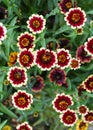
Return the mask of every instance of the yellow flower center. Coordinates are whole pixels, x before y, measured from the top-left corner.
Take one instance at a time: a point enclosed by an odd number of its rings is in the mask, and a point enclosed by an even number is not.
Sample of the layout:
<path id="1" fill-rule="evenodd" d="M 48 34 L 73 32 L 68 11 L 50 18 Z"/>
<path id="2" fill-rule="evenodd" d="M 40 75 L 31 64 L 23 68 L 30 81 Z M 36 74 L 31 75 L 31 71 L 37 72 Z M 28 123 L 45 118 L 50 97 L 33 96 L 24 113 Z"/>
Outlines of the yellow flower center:
<path id="1" fill-rule="evenodd" d="M 74 60 L 71 62 L 71 66 L 74 68 L 78 67 L 78 61 Z"/>
<path id="2" fill-rule="evenodd" d="M 88 115 L 87 117 L 87 121 L 93 121 L 93 115 Z"/>
<path id="3" fill-rule="evenodd" d="M 82 106 L 79 108 L 79 110 L 81 113 L 85 113 L 86 112 L 86 108 Z"/>
<path id="4" fill-rule="evenodd" d="M 47 63 L 49 60 L 50 62 L 51 56 L 49 53 L 45 53 L 47 54 L 43 54 L 42 57 L 42 61 Z"/>
<path id="5" fill-rule="evenodd" d="M 68 9 L 70 9 L 72 7 L 72 3 L 70 2 L 68 2 L 65 4 Z"/>
<path id="6" fill-rule="evenodd" d="M 25 97 L 19 97 L 18 99 L 18 103 L 19 105 L 23 105 L 27 102 L 26 101 Z"/>
<path id="7" fill-rule="evenodd" d="M 21 42 L 21 44 L 25 47 L 29 46 L 30 42 L 29 39 L 25 38 L 23 38 Z"/>
<path id="8" fill-rule="evenodd" d="M 67 121 L 70 122 L 72 121 L 73 117 L 71 115 L 67 115 L 66 118 Z"/>
<path id="9" fill-rule="evenodd" d="M 65 108 L 65 110 L 68 106 L 68 103 L 64 100 L 63 100 L 59 102 L 59 107 L 61 108 Z"/>
<path id="10" fill-rule="evenodd" d="M 27 64 L 29 62 L 30 58 L 28 55 L 23 55 L 21 59 L 24 64 Z"/>
<path id="11" fill-rule="evenodd" d="M 17 79 L 21 79 L 22 76 L 20 72 L 16 72 L 14 75 L 15 78 Z"/>
<path id="12" fill-rule="evenodd" d="M 34 20 L 33 22 L 33 26 L 36 28 L 38 28 L 40 26 L 40 22 L 38 20 Z"/>
<path id="13" fill-rule="evenodd" d="M 75 12 L 72 16 L 72 19 L 75 23 L 79 21 L 80 19 L 80 14 L 76 13 Z"/>
<path id="14" fill-rule="evenodd" d="M 58 57 L 58 61 L 64 63 L 66 60 L 67 59 L 65 55 L 63 54 L 59 56 Z"/>
<path id="15" fill-rule="evenodd" d="M 93 88 L 93 82 L 92 80 L 89 84 L 89 87 Z"/>

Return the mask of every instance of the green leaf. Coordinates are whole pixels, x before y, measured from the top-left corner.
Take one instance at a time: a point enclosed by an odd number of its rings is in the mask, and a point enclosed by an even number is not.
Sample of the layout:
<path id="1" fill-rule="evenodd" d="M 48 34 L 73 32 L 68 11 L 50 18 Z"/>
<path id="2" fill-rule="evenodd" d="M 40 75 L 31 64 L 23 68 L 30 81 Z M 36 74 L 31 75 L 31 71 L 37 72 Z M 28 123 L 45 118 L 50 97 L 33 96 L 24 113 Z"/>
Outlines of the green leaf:
<path id="1" fill-rule="evenodd" d="M 2 129 L 7 122 L 7 120 L 3 121 L 0 125 L 0 130 Z"/>
<path id="2" fill-rule="evenodd" d="M 3 83 L 5 75 L 4 71 L 1 71 L 0 76 L 0 92 L 3 93 Z M 1 100 L 3 97 L 3 95 L 0 95 Z"/>
<path id="3" fill-rule="evenodd" d="M 93 10 L 89 10 L 91 11 L 86 12 L 86 14 L 93 14 Z"/>
<path id="4" fill-rule="evenodd" d="M 66 31 L 71 30 L 71 28 L 69 26 L 65 25 L 63 26 L 57 30 L 56 31 L 53 36 L 55 36 Z"/>
<path id="5" fill-rule="evenodd" d="M 50 12 L 50 13 L 45 16 L 46 19 L 50 17 L 51 16 L 55 15 L 59 13 L 59 8 L 57 6 L 55 9 Z"/>
<path id="6" fill-rule="evenodd" d="M 19 118 L 15 115 L 17 114 L 15 114 L 6 107 L 1 103 L 0 104 L 0 110 L 4 113 L 11 117 L 12 118 Z"/>

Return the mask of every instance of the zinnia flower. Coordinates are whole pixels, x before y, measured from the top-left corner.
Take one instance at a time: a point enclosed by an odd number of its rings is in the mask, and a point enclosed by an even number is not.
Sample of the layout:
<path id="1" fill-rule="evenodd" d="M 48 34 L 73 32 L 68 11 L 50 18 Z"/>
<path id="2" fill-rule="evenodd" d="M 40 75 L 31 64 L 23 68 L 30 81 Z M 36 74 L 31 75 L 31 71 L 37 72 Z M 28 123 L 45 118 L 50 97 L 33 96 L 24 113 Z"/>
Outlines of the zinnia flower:
<path id="1" fill-rule="evenodd" d="M 84 86 L 85 89 L 89 92 L 93 92 L 93 75 L 89 75 L 91 76 L 87 76 L 89 77 L 83 82 Z"/>
<path id="2" fill-rule="evenodd" d="M 25 110 L 30 109 L 30 107 L 33 102 L 33 98 L 32 94 L 27 93 L 25 90 L 18 90 L 18 92 L 15 92 L 12 96 L 12 103 L 14 107 L 20 110 Z"/>
<path id="3" fill-rule="evenodd" d="M 43 70 L 49 70 L 54 67 L 55 67 L 55 64 L 57 61 L 56 55 L 54 51 L 51 51 L 47 49 L 43 48 L 41 48 L 41 49 L 36 51 L 35 62 L 36 65 Z"/>
<path id="4" fill-rule="evenodd" d="M 72 97 L 68 95 L 66 95 L 63 93 L 61 94 L 57 94 L 55 99 L 52 101 L 53 107 L 56 111 L 61 113 L 62 112 L 67 110 L 65 109 L 69 108 L 67 107 L 73 105 Z"/>
<path id="5" fill-rule="evenodd" d="M 20 51 L 20 53 L 18 55 L 18 60 L 19 64 L 23 67 L 29 68 L 34 65 L 34 54 L 29 50 L 22 50 L 24 51 Z"/>
<path id="6" fill-rule="evenodd" d="M 11 66 L 15 64 L 17 60 L 17 58 L 18 52 L 11 52 L 9 58 L 8 66 Z"/>
<path id="7" fill-rule="evenodd" d="M 25 33 L 21 33 L 20 37 L 19 35 L 17 39 L 19 40 L 18 41 L 17 46 L 18 46 L 20 50 L 25 49 L 33 49 L 35 46 L 34 42 L 35 40 L 35 36 L 33 34 L 26 32 Z"/>
<path id="8" fill-rule="evenodd" d="M 84 121 L 79 119 L 76 123 L 76 130 L 88 130 L 88 124 L 89 123 L 85 122 Z"/>
<path id="9" fill-rule="evenodd" d="M 1 23 L 0 24 L 0 44 L 2 44 L 1 41 L 4 41 L 2 40 L 6 39 L 6 33 L 7 31 L 5 26 Z"/>
<path id="10" fill-rule="evenodd" d="M 70 55 L 68 50 L 62 49 L 58 49 L 57 52 L 57 61 L 58 59 L 57 63 L 57 67 L 61 67 L 63 69 L 69 66 L 70 65 L 71 55 Z"/>
<path id="11" fill-rule="evenodd" d="M 89 63 L 91 61 L 92 57 L 93 56 L 88 55 L 87 50 L 86 52 L 85 47 L 86 46 L 82 45 L 78 47 L 76 53 L 76 57 L 79 61 L 80 60 L 81 63 Z"/>
<path id="12" fill-rule="evenodd" d="M 15 66 L 16 67 L 11 67 L 9 70 L 7 75 L 8 75 L 7 79 L 9 79 L 7 80 L 11 82 L 9 83 L 11 83 L 13 87 L 20 87 L 27 84 L 27 78 L 26 69 L 24 68 L 19 67 Z"/>
<path id="13" fill-rule="evenodd" d="M 55 83 L 59 85 L 60 86 L 66 82 L 66 75 L 65 71 L 59 68 L 55 68 L 51 70 L 49 76 L 50 81 Z"/>
<path id="14" fill-rule="evenodd" d="M 78 59 L 74 58 L 71 59 L 70 68 L 75 70 L 79 68 L 80 68 L 80 63 Z"/>
<path id="15" fill-rule="evenodd" d="M 69 10 L 70 11 L 66 13 L 65 22 L 66 20 L 67 25 L 70 25 L 73 29 L 78 28 L 80 28 L 84 26 L 87 19 L 86 20 L 86 15 L 84 11 L 80 9 L 82 8 L 79 7 L 75 7 L 77 8 L 72 8 Z"/>
<path id="16" fill-rule="evenodd" d="M 27 20 L 27 25 L 29 26 L 27 26 L 29 29 L 33 34 L 40 33 L 45 29 L 45 27 L 46 21 L 42 15 L 34 14 L 31 16 L 30 15 L 28 22 Z"/>
<path id="17" fill-rule="evenodd" d="M 72 8 L 72 4 L 71 0 L 61 0 L 58 4 L 58 5 L 62 14 L 63 12 L 64 14 L 69 11 L 70 8 Z"/>
<path id="18" fill-rule="evenodd" d="M 31 80 L 31 82 L 33 85 L 32 86 L 31 90 L 34 92 L 39 92 L 44 88 L 45 84 L 44 83 L 44 79 L 40 76 L 36 75 L 38 76 L 33 77 L 32 75 Z M 34 84 L 33 83 L 34 80 L 35 83 Z"/>
<path id="19" fill-rule="evenodd" d="M 89 122 L 87 123 L 92 124 L 93 122 L 93 111 L 89 111 L 86 115 L 83 116 L 85 122 Z"/>
<path id="20" fill-rule="evenodd" d="M 71 48 L 71 44 L 69 44 L 70 42 L 71 41 L 67 38 L 60 38 L 58 41 L 58 47 L 61 48 L 67 49 L 70 50 Z"/>
<path id="21" fill-rule="evenodd" d="M 29 122 L 24 122 L 24 123 L 17 125 L 16 129 L 19 130 L 32 130 L 32 127 L 27 123 Z"/>
<path id="22" fill-rule="evenodd" d="M 82 83 L 77 87 L 78 91 L 78 95 L 81 96 L 83 91 L 85 91 L 84 84 Z"/>
<path id="23" fill-rule="evenodd" d="M 76 31 L 78 35 L 82 35 L 83 33 L 83 28 L 77 28 Z"/>
<path id="24" fill-rule="evenodd" d="M 70 127 L 68 126 L 72 126 L 76 123 L 77 119 L 77 116 L 75 112 L 75 111 L 68 109 L 64 112 L 64 113 L 60 115 L 61 120 L 59 120 L 63 123 L 65 124 L 63 125 Z"/>
<path id="25" fill-rule="evenodd" d="M 85 44 L 85 49 L 88 53 L 89 54 L 93 56 L 93 37 L 89 37 L 91 38 L 88 38 L 88 40 Z"/>
<path id="26" fill-rule="evenodd" d="M 82 114 L 83 115 L 87 113 L 88 111 L 88 110 L 87 106 L 83 105 L 81 105 L 78 109 L 79 114 Z"/>

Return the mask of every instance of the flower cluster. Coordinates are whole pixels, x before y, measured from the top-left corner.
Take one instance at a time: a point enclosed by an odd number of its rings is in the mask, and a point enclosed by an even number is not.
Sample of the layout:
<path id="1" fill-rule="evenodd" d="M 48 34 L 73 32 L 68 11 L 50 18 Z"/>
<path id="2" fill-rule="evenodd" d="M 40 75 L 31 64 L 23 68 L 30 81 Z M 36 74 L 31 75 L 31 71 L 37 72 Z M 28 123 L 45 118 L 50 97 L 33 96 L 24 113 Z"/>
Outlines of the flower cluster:
<path id="1" fill-rule="evenodd" d="M 77 119 L 77 115 L 75 111 L 68 108 L 73 105 L 72 97 L 68 95 L 66 95 L 63 93 L 61 94 L 57 94 L 55 99 L 52 101 L 53 107 L 56 111 L 62 113 L 59 117 L 60 117 L 60 121 L 63 123 L 64 123 L 65 126 L 72 126 L 76 123 Z"/>
<path id="2" fill-rule="evenodd" d="M 4 86 L 11 86 L 14 93 L 11 96 L 11 106 L 18 110 L 18 112 L 22 111 L 27 112 L 34 107 L 33 101 L 37 102 L 40 99 L 34 100 L 34 96 L 37 96 L 41 91 L 41 93 L 43 100 L 47 100 L 44 98 L 44 94 L 48 95 L 50 85 L 55 87 L 51 89 L 55 89 L 53 94 L 56 94 L 56 96 L 52 102 L 53 108 L 59 114 L 60 122 L 69 127 L 73 127 L 76 123 L 76 130 L 87 130 L 89 124 L 93 124 L 93 111 L 89 108 L 87 108 L 87 103 L 82 105 L 82 102 L 78 103 L 83 92 L 90 94 L 93 92 L 93 74 L 87 76 L 87 77 L 81 84 L 79 80 L 81 81 L 80 77 L 75 77 L 73 73 L 76 72 L 75 76 L 79 75 L 77 74 L 84 64 L 86 65 L 92 61 L 93 57 L 93 36 L 90 37 L 85 43 L 79 44 L 76 47 L 75 53 L 73 53 L 72 41 L 69 40 L 72 34 L 68 36 L 68 31 L 65 34 L 64 30 L 63 38 L 59 38 L 59 35 L 51 40 L 53 38 L 45 39 L 51 34 L 46 33 L 47 18 L 50 14 L 45 16 L 37 14 L 33 14 L 28 18 L 27 22 L 27 30 L 19 34 L 17 38 L 17 43 L 16 45 L 17 51 L 11 51 L 12 47 L 10 47 L 10 56 L 7 51 L 7 54 L 9 59 L 8 61 L 6 57 L 8 67 L 7 78 L 5 83 L 4 81 Z M 85 24 L 87 20 L 85 12 L 81 8 L 77 6 L 75 2 L 73 4 L 72 0 L 62 0 L 58 3 L 58 7 L 60 10 L 61 15 L 64 15 L 64 20 L 66 24 L 68 30 L 69 30 L 68 24 L 71 28 L 70 29 L 71 32 L 77 33 L 77 35 L 82 34 Z M 25 122 L 22 116 L 21 122 L 15 126 L 17 130 L 32 130 L 32 128 L 26 120 Z M 6 37 L 6 27 L 0 22 L 0 44 Z M 74 85 L 71 84 L 69 78 L 72 75 L 73 78 L 72 82 Z M 42 91 L 46 89 L 46 87 L 49 89 L 43 93 Z M 74 86 L 79 83 L 78 87 L 76 89 Z M 51 13 L 54 15 L 57 11 L 55 11 Z M 68 92 L 64 91 L 68 88 Z M 71 89 L 76 90 L 74 91 L 70 91 Z M 55 32 L 53 36 L 57 35 Z M 32 113 L 35 112 L 33 109 Z M 59 30 L 58 34 L 61 31 Z M 71 72 L 70 76 L 69 72 Z M 44 101 L 45 107 L 46 105 Z M 49 102 L 49 100 L 46 101 Z M 57 40 L 58 37 L 58 42 Z M 38 43 L 39 40 L 39 45 Z M 58 92 L 57 90 L 58 87 Z M 76 92 L 74 93 L 71 92 Z M 51 97 L 52 99 L 52 94 Z"/>

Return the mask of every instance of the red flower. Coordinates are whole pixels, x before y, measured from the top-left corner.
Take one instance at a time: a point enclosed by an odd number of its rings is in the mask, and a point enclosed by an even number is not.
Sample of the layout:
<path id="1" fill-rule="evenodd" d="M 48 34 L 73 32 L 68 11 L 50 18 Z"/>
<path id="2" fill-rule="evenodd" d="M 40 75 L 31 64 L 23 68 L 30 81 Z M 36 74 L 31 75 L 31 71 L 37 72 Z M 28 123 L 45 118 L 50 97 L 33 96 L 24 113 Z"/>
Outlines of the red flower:
<path id="1" fill-rule="evenodd" d="M 27 78 L 26 69 L 24 68 L 19 67 L 15 66 L 16 67 L 11 67 L 9 70 L 8 75 L 7 73 L 8 77 L 7 76 L 8 80 L 9 82 L 10 80 L 10 84 L 11 83 L 13 87 L 20 87 L 27 84 Z"/>
<path id="2" fill-rule="evenodd" d="M 88 40 L 85 44 L 85 49 L 88 53 L 89 54 L 93 56 L 93 37 L 89 37 L 91 38 L 88 38 Z"/>
<path id="3" fill-rule="evenodd" d="M 62 1 L 58 3 L 58 5 L 62 14 L 63 12 L 64 14 L 69 11 L 70 8 L 72 8 L 72 4 L 71 0 L 60 0 Z"/>
<path id="4" fill-rule="evenodd" d="M 77 87 L 78 91 L 78 95 L 81 96 L 83 91 L 85 91 L 84 84 L 82 83 Z"/>
<path id="5" fill-rule="evenodd" d="M 2 40 L 3 41 L 6 37 L 6 33 L 7 31 L 5 26 L 1 23 L 0 24 L 0 45 Z"/>
<path id="6" fill-rule="evenodd" d="M 70 50 L 72 46 L 70 44 L 70 39 L 66 38 L 60 38 L 58 41 L 58 48 L 62 48 Z"/>
<path id="7" fill-rule="evenodd" d="M 68 95 L 66 95 L 63 93 L 61 94 L 57 94 L 55 99 L 52 101 L 53 107 L 57 112 L 61 112 L 65 111 L 68 107 L 68 106 L 73 105 L 72 97 Z"/>
<path id="8" fill-rule="evenodd" d="M 41 48 L 41 49 L 36 51 L 35 64 L 40 68 L 43 70 L 49 70 L 54 67 L 55 67 L 55 63 L 57 62 L 56 59 L 57 61 L 56 55 L 54 51 L 51 51 L 47 49 L 43 48 Z"/>
<path id="9" fill-rule="evenodd" d="M 35 46 L 34 42 L 35 40 L 35 36 L 27 32 L 23 33 L 22 32 L 20 36 L 18 36 L 17 40 L 18 38 L 18 44 L 17 44 L 20 50 L 23 49 L 33 49 Z"/>
<path id="10" fill-rule="evenodd" d="M 58 59 L 57 66 L 57 67 L 61 67 L 63 69 L 69 66 L 70 64 L 71 55 L 70 55 L 68 50 L 62 49 L 58 49 L 57 56 L 57 61 Z"/>
<path id="11" fill-rule="evenodd" d="M 34 65 L 34 57 L 33 53 L 29 50 L 25 50 L 21 51 L 18 55 L 18 60 L 19 64 L 23 67 L 29 68 Z"/>
<path id="12" fill-rule="evenodd" d="M 45 29 L 45 27 L 46 21 L 42 15 L 34 14 L 31 16 L 30 16 L 28 21 L 27 22 L 28 26 L 27 26 L 29 29 L 33 34 L 40 33 Z"/>
<path id="13" fill-rule="evenodd" d="M 89 77 L 83 82 L 84 86 L 85 89 L 89 92 L 93 92 L 93 75 L 89 75 L 91 76 L 87 76 Z"/>
<path id="14" fill-rule="evenodd" d="M 43 78 L 39 76 L 34 76 L 36 77 L 31 77 L 31 83 L 34 81 L 35 82 L 32 86 L 32 91 L 37 93 L 38 92 L 39 92 L 43 89 L 45 84 L 44 83 L 44 79 Z"/>
<path id="15" fill-rule="evenodd" d="M 80 63 L 78 59 L 74 58 L 72 58 L 71 61 L 70 65 L 71 69 L 77 70 L 76 69 L 80 68 Z"/>
<path id="16" fill-rule="evenodd" d="M 88 111 L 88 110 L 87 106 L 83 105 L 81 105 L 78 109 L 79 114 L 82 114 L 83 115 L 87 113 Z"/>
<path id="17" fill-rule="evenodd" d="M 60 86 L 64 84 L 65 84 L 66 80 L 66 75 L 65 71 L 59 68 L 55 68 L 51 70 L 49 76 L 50 81 L 53 82 L 54 82 Z"/>
<path id="18" fill-rule="evenodd" d="M 81 63 L 89 63 L 91 61 L 92 57 L 93 56 L 88 55 L 87 51 L 85 51 L 85 47 L 86 46 L 82 45 L 78 47 L 76 53 L 76 57 L 79 61 L 80 60 Z"/>
<path id="19" fill-rule="evenodd" d="M 24 123 L 17 125 L 16 129 L 19 130 L 32 130 L 32 128 L 29 124 L 28 126 L 28 122 L 24 122 Z"/>
<path id="20" fill-rule="evenodd" d="M 93 111 L 89 111 L 86 115 L 83 116 L 85 122 L 87 122 L 91 124 L 93 123 Z"/>
<path id="21" fill-rule="evenodd" d="M 68 109 L 61 115 L 60 114 L 61 122 L 65 124 L 63 125 L 70 127 L 68 126 L 72 126 L 76 123 L 77 119 L 77 116 L 75 112 L 75 111 Z"/>
<path id="22" fill-rule="evenodd" d="M 70 25 L 73 29 L 78 28 L 82 28 L 80 27 L 84 26 L 85 23 L 87 19 L 86 20 L 86 15 L 84 11 L 80 9 L 82 8 L 78 7 L 76 8 L 72 8 L 69 10 L 70 11 L 66 13 L 65 22 L 66 20 L 67 25 Z"/>
<path id="23" fill-rule="evenodd" d="M 12 103 L 14 107 L 20 110 L 23 110 L 30 109 L 31 103 L 33 103 L 33 98 L 32 100 L 33 96 L 32 95 L 23 90 L 18 90 L 18 92 L 15 92 L 12 96 Z"/>

